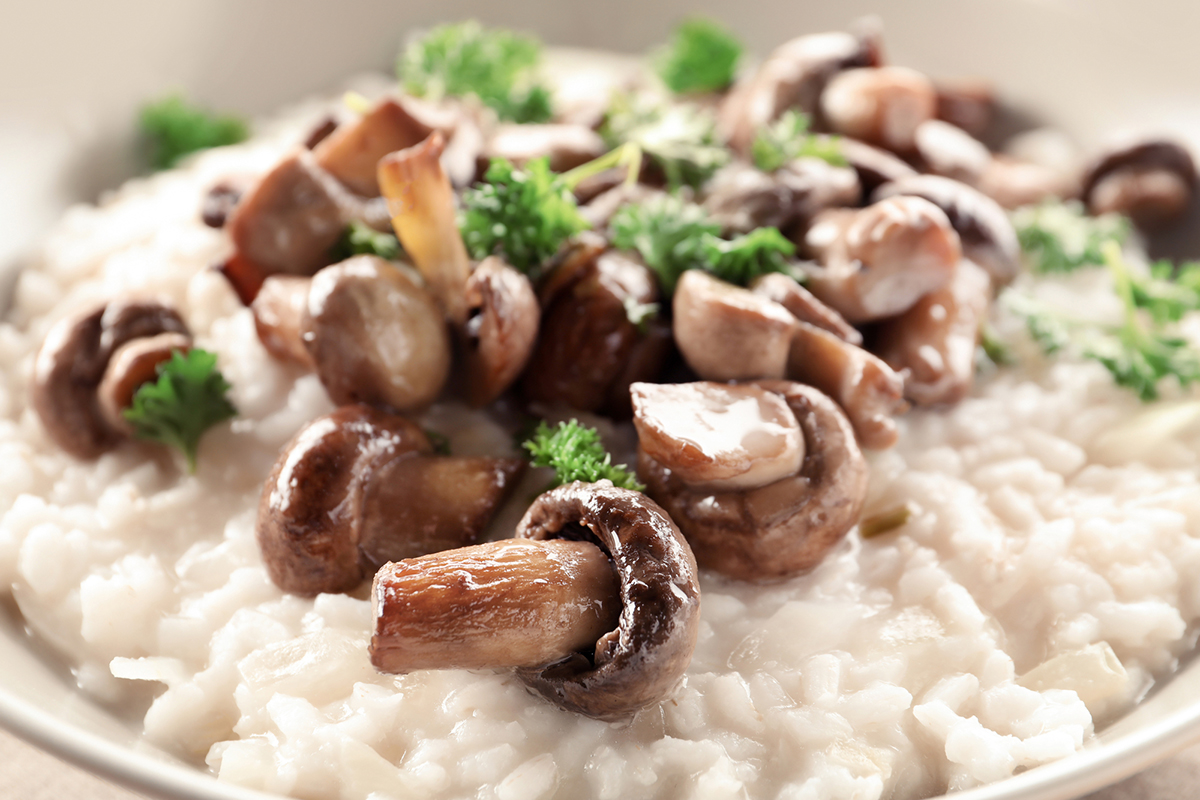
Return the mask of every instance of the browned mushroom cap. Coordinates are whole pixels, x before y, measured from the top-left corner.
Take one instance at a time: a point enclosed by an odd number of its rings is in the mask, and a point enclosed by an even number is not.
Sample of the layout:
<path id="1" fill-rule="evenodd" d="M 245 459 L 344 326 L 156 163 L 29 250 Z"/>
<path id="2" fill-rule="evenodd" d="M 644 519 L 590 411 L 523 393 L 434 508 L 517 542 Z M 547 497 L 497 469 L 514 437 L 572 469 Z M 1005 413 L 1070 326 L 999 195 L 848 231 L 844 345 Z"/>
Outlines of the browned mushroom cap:
<path id="1" fill-rule="evenodd" d="M 991 292 L 991 282 L 987 272 L 965 259 L 959 265 L 952 280 L 946 287 L 923 298 L 911 309 L 900 316 L 883 324 L 876 333 L 876 353 L 896 370 L 907 370 L 903 394 L 918 405 L 954 404 L 960 401 L 972 388 L 975 371 L 975 352 L 981 325 L 986 318 Z"/>
<path id="2" fill-rule="evenodd" d="M 516 380 L 528 361 L 537 338 L 540 313 L 536 295 L 528 278 L 497 257 L 490 257 L 479 264 L 468 279 L 466 287 L 467 303 L 470 310 L 464 329 L 469 400 L 473 405 L 484 406 L 496 399 Z"/>
<path id="3" fill-rule="evenodd" d="M 904 401 L 905 380 L 878 357 L 819 328 L 800 321 L 793 337 L 788 363 L 787 378 L 815 387 L 833 398 L 845 412 L 850 421 L 859 446 L 871 449 L 885 449 L 896 444 L 898 434 L 894 417 L 906 411 L 909 406 Z"/>
<path id="4" fill-rule="evenodd" d="M 603 155 L 607 149 L 604 140 L 592 129 L 581 124 L 501 124 L 494 130 L 483 152 L 487 158 L 503 157 L 519 165 L 538 157 L 548 157 L 551 170 L 558 172 L 566 171 Z"/>
<path id="5" fill-rule="evenodd" d="M 877 187 L 883 184 L 919 174 L 911 165 L 888 151 L 848 137 L 842 137 L 837 148 L 849 165 L 857 174 L 862 190 L 860 204 L 864 204 Z"/>
<path id="6" fill-rule="evenodd" d="M 51 439 L 62 449 L 79 459 L 93 459 L 115 446 L 123 436 L 122 432 L 108 423 L 101 408 L 97 392 L 114 352 L 131 340 L 167 333 L 188 334 L 187 327 L 174 309 L 152 301 L 125 300 L 114 301 L 61 320 L 50 329 L 35 359 L 31 403 Z"/>
<path id="7" fill-rule="evenodd" d="M 944 213 L 932 203 L 917 197 L 889 198 L 857 211 L 832 210 L 819 215 L 806 235 L 805 243 L 821 264 L 823 268 L 810 270 L 808 287 L 821 301 L 834 308 L 848 321 L 855 323 L 890 317 L 909 308 L 922 296 L 944 285 L 961 257 L 959 238 Z"/>
<path id="8" fill-rule="evenodd" d="M 931 119 L 919 124 L 914 135 L 914 144 L 916 152 L 927 171 L 975 186 L 990 167 L 993 157 L 987 147 L 960 128 L 942 120 Z"/>
<path id="9" fill-rule="evenodd" d="M 434 549 L 468 545 L 477 538 L 521 470 L 514 459 L 434 459 L 425 433 L 404 418 L 361 405 L 345 406 L 308 424 L 284 447 L 263 488 L 255 530 L 268 574 L 282 590 L 304 595 L 351 590 L 380 566 L 380 560 L 395 555 L 419 555 Z"/>
<path id="10" fill-rule="evenodd" d="M 900 196 L 912 196 L 924 198 L 936 205 L 945 213 L 961 240 L 963 255 L 988 271 L 995 285 L 1004 286 L 1014 278 L 1021 268 L 1021 252 L 1016 233 L 1008 216 L 997 203 L 979 191 L 952 179 L 931 175 L 921 175 L 884 185 L 874 193 L 873 200 L 877 202 L 886 198 Z"/>
<path id="11" fill-rule="evenodd" d="M 191 347 L 192 340 L 189 334 L 169 332 L 133 339 L 118 347 L 113 353 L 97 389 L 97 395 L 103 417 L 110 427 L 127 435 L 132 435 L 133 430 L 122 413 L 130 407 L 135 393 L 143 384 L 156 379 L 158 366 L 169 360 L 175 352 L 186 353 Z"/>
<path id="12" fill-rule="evenodd" d="M 769 273 L 756 279 L 750 285 L 751 291 L 782 305 L 799 320 L 822 329 L 853 345 L 861 345 L 863 340 L 860 332 L 849 324 L 837 311 L 821 302 L 817 297 L 790 276 L 780 273 Z"/>
<path id="13" fill-rule="evenodd" d="M 336 404 L 363 402 L 403 411 L 421 409 L 436 399 L 448 377 L 451 357 L 448 331 L 441 310 L 428 292 L 398 267 L 376 256 L 358 256 L 319 271 L 313 278 L 301 322 L 301 335 L 323 384 Z"/>
<path id="14" fill-rule="evenodd" d="M 1174 141 L 1152 139 L 1111 150 L 1097 159 L 1085 172 L 1082 196 L 1091 213 L 1096 215 L 1112 212 L 1128 215 L 1139 226 L 1154 229 L 1173 222 L 1183 214 L 1194 196 L 1197 177 L 1196 167 L 1188 150 Z"/>
<path id="15" fill-rule="evenodd" d="M 785 381 L 764 381 L 753 384 L 780 395 L 792 409 L 805 437 L 805 457 L 798 474 L 758 488 L 739 491 L 712 491 L 688 485 L 666 465 L 639 449 L 638 472 L 649 493 L 665 508 L 687 537 L 700 565 L 736 579 L 752 580 L 782 577 L 812 568 L 856 524 L 867 496 L 869 469 L 856 442 L 849 421 L 833 401 L 815 388 Z"/>
<path id="16" fill-rule="evenodd" d="M 637 345 L 646 335 L 630 317 L 631 311 L 658 302 L 657 282 L 646 266 L 627 253 L 609 250 L 597 256 L 591 246 L 583 244 L 551 273 L 542 291 L 544 309 L 537 342 L 522 380 L 522 390 L 530 401 L 565 405 L 579 410 L 594 411 L 604 406 L 615 383 L 624 376 Z M 645 365 L 657 372 L 658 364 Z"/>
<path id="17" fill-rule="evenodd" d="M 727 95 L 719 111 L 718 125 L 721 135 L 741 154 L 748 155 L 751 146 L 760 129 L 790 108 L 798 108 L 810 114 L 817 112 L 819 99 L 823 90 L 832 77 L 840 71 L 852 67 L 876 66 L 880 58 L 878 43 L 874 37 L 835 32 L 802 36 L 785 43 L 772 52 L 749 79 L 741 82 Z"/>
<path id="18" fill-rule="evenodd" d="M 832 207 L 857 205 L 862 190 L 853 169 L 831 165 L 818 158 L 802 158 L 789 163 L 771 173 L 765 173 L 741 162 L 736 162 L 720 170 L 708 184 L 703 205 L 713 221 L 721 225 L 726 233 L 746 233 L 760 227 L 775 227 L 785 231 L 796 225 L 806 225 L 821 210 Z"/>
<path id="19" fill-rule="evenodd" d="M 614 487 L 607 480 L 594 484 L 574 483 L 553 489 L 536 499 L 518 526 L 518 536 L 536 540 L 571 539 L 595 542 L 611 559 L 619 579 L 622 607 L 618 627 L 597 640 L 593 659 L 578 655 L 541 669 L 519 670 L 517 674 L 528 685 L 561 707 L 598 719 L 617 719 L 668 697 L 689 665 L 699 630 L 700 595 L 695 558 L 676 525 L 658 505 L 640 493 Z"/>
<path id="20" fill-rule="evenodd" d="M 937 106 L 936 89 L 924 75 L 908 68 L 888 66 L 846 70 L 833 77 L 821 95 L 821 109 L 826 121 L 834 131 L 883 147 L 894 152 L 906 153 L 913 150 L 916 130 L 924 122 L 935 117 Z"/>
<path id="21" fill-rule="evenodd" d="M 260 340 L 268 352 L 275 358 L 296 364 L 310 370 L 315 370 L 315 365 L 301 335 L 301 324 L 311 285 L 313 279 L 301 276 L 275 275 L 265 280 L 250 305 L 255 319 L 256 331 Z"/>

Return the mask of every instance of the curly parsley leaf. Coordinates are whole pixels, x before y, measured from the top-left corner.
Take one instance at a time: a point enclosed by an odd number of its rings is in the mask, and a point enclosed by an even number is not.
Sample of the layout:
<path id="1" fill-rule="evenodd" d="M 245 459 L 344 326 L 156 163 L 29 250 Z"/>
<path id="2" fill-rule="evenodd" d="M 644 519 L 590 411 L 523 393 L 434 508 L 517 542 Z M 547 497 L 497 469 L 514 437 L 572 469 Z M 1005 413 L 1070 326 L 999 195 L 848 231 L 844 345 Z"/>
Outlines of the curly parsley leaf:
<path id="1" fill-rule="evenodd" d="M 347 227 L 342 236 L 331 250 L 331 257 L 337 262 L 359 255 L 374 255 L 389 260 L 395 260 L 400 257 L 402 251 L 399 241 L 395 235 L 378 231 L 359 221 L 352 221 Z"/>
<path id="2" fill-rule="evenodd" d="M 154 170 L 173 168 L 184 156 L 205 149 L 239 143 L 248 137 L 249 131 L 245 122 L 236 116 L 215 114 L 190 104 L 181 95 L 172 95 L 142 107 L 139 117 L 139 124 L 148 148 L 149 163 Z"/>
<path id="3" fill-rule="evenodd" d="M 158 381 L 144 383 L 134 394 L 131 406 L 124 411 L 124 417 L 132 425 L 136 438 L 162 443 L 180 450 L 186 458 L 190 472 L 195 473 L 198 443 L 204 432 L 214 425 L 237 415 L 237 410 L 226 397 L 230 385 L 216 367 L 216 354 L 200 349 L 192 349 L 186 354 L 175 350 L 170 360 L 158 366 Z"/>
<path id="4" fill-rule="evenodd" d="M 834 166 L 844 166 L 848 163 L 841 150 L 840 137 L 816 135 L 810 132 L 811 119 L 807 114 L 794 110 L 788 110 L 777 120 L 759 131 L 751 146 L 752 161 L 760 171 L 773 172 L 793 160 L 804 157 L 819 158 Z"/>
<path id="5" fill-rule="evenodd" d="M 1185 263 L 1177 269 L 1168 261 L 1159 261 L 1151 265 L 1147 276 L 1129 275 L 1129 287 L 1133 303 L 1138 307 L 1145 309 L 1157 323 L 1177 322 L 1188 312 L 1200 309 L 1200 263 Z"/>
<path id="6" fill-rule="evenodd" d="M 638 491 L 646 488 L 637 479 L 635 474 L 624 465 L 611 464 L 611 456 L 604 448 L 597 431 L 573 419 L 568 422 L 561 422 L 553 429 L 543 421 L 539 424 L 533 434 L 522 446 L 531 454 L 533 466 L 550 467 L 556 471 L 556 486 L 576 481 L 595 482 L 604 479 L 611 480 L 615 486 Z"/>
<path id="7" fill-rule="evenodd" d="M 414 95 L 434 98 L 475 96 L 486 105 L 494 109 L 501 118 L 521 123 L 544 122 L 551 118 L 550 94 L 546 88 L 536 82 L 535 72 L 541 58 L 541 44 L 534 38 L 503 29 L 486 29 L 475 20 L 438 26 L 409 44 L 398 59 L 397 74 L 406 91 Z"/>
<path id="8" fill-rule="evenodd" d="M 672 295 L 683 272 L 690 269 L 703 269 L 728 282 L 743 285 L 768 272 L 790 272 L 787 258 L 794 254 L 796 247 L 775 228 L 760 228 L 731 240 L 719 238 L 720 226 L 710 221 L 701 207 L 672 195 L 662 195 L 641 203 L 624 206 L 615 214 L 610 224 L 613 245 L 619 248 L 636 250 L 655 274 L 665 295 Z"/>
<path id="9" fill-rule="evenodd" d="M 535 275 L 541 266 L 556 253 L 567 238 L 589 227 L 579 212 L 574 196 L 561 177 L 551 172 L 547 157 L 529 161 L 522 169 L 505 159 L 493 159 L 481 184 L 466 191 L 462 197 L 463 212 L 460 217 L 460 228 L 465 245 L 473 258 L 481 259 L 494 254 L 502 255 L 515 269 Z"/>
<path id="10" fill-rule="evenodd" d="M 1124 217 L 1112 214 L 1093 217 L 1087 215 L 1081 202 L 1048 201 L 1040 204 L 1019 208 L 1012 213 L 1011 218 L 1031 270 L 1036 273 L 1060 273 L 1069 272 L 1084 266 L 1098 266 L 1104 263 L 1103 247 L 1106 242 L 1113 241 L 1123 245 L 1129 233 L 1129 221 Z"/>
<path id="11" fill-rule="evenodd" d="M 733 82 L 743 49 L 741 43 L 721 25 L 712 20 L 697 17 L 683 21 L 676 27 L 668 44 L 657 60 L 658 73 L 669 89 L 676 94 L 713 92 L 723 89 Z"/>
<path id="12" fill-rule="evenodd" d="M 614 96 L 600 132 L 611 148 L 633 144 L 663 171 L 669 185 L 674 189 L 683 186 L 700 187 L 722 166 L 730 161 L 730 152 L 717 138 L 715 116 L 712 111 L 691 103 L 678 103 L 667 105 L 636 100 L 628 94 L 619 93 Z"/>

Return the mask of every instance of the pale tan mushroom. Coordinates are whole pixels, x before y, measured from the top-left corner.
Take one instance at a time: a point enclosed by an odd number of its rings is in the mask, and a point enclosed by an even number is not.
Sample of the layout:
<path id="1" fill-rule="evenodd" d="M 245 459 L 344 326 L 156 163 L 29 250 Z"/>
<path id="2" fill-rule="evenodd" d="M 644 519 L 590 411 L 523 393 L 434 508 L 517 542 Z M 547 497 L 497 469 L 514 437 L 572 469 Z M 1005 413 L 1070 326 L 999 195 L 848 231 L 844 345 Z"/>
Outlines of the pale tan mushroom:
<path id="1" fill-rule="evenodd" d="M 534 158 L 547 157 L 552 171 L 563 172 L 588 162 L 604 154 L 608 149 L 602 137 L 589 127 L 577 124 L 522 124 L 506 123 L 498 126 L 493 130 L 484 150 L 486 158 L 504 158 L 520 166 Z"/>
<path id="2" fill-rule="evenodd" d="M 853 345 L 861 345 L 863 340 L 860 332 L 849 324 L 838 312 L 823 303 L 807 289 L 792 277 L 781 273 L 769 273 L 754 280 L 749 287 L 753 292 L 780 304 L 790 312 L 799 320 L 822 329 Z"/>
<path id="3" fill-rule="evenodd" d="M 834 166 L 818 158 L 801 158 L 791 162 L 770 173 L 765 173 L 741 162 L 735 162 L 717 172 L 705 188 L 704 207 L 712 221 L 720 225 L 726 234 L 747 233 L 759 227 L 774 227 L 786 231 L 796 226 L 806 227 L 815 215 L 826 208 L 857 205 L 862 192 L 855 171 L 848 167 Z"/>
<path id="4" fill-rule="evenodd" d="M 821 95 L 821 109 L 825 119 L 834 131 L 900 153 L 908 153 L 914 149 L 916 132 L 920 125 L 937 115 L 937 94 L 932 82 L 922 74 L 904 67 L 886 66 L 884 67 L 851 69 L 839 73 L 831 79 Z"/>
<path id="5" fill-rule="evenodd" d="M 295 364 L 309 370 L 315 370 L 316 366 L 302 337 L 301 325 L 312 281 L 309 277 L 281 275 L 267 277 L 250 304 L 255 320 L 256 331 L 261 342 L 269 353 L 275 358 Z"/>

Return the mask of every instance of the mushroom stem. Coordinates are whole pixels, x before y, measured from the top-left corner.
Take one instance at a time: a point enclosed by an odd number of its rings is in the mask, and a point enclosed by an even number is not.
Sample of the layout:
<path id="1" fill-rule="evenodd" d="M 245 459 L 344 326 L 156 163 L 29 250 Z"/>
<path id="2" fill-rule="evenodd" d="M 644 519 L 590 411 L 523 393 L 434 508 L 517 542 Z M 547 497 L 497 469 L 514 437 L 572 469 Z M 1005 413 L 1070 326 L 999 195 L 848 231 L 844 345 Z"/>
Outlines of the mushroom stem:
<path id="1" fill-rule="evenodd" d="M 444 135 L 436 132 L 420 144 L 388 155 L 378 162 L 378 180 L 389 209 L 397 236 L 441 304 L 447 317 L 456 325 L 464 324 L 467 314 L 465 287 L 470 271 L 470 261 L 457 226 L 455 198 L 452 185 L 440 161 L 445 144 Z"/>
<path id="2" fill-rule="evenodd" d="M 617 579 L 609 559 L 591 542 L 512 539 L 472 546 L 387 564 L 376 575 L 372 592 L 377 626 L 370 645 L 371 661 L 378 670 L 391 673 L 420 669 L 534 667 L 559 661 L 581 651 L 589 651 L 600 637 L 617 626 L 621 605 Z"/>

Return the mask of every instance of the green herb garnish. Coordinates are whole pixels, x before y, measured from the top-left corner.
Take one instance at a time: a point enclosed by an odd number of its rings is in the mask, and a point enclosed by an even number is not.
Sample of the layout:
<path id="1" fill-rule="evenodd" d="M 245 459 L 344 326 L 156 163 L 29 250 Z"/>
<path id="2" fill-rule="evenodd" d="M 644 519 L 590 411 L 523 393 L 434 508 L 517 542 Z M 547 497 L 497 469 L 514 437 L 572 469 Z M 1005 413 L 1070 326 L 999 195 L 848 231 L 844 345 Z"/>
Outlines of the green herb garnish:
<path id="1" fill-rule="evenodd" d="M 711 20 L 703 18 L 693 18 L 681 22 L 675 29 L 671 39 L 658 59 L 657 67 L 659 75 L 670 90 L 676 94 L 713 92 L 723 89 L 733 83 L 738 62 L 743 49 L 741 43 L 722 26 Z"/>
<path id="2" fill-rule="evenodd" d="M 553 429 L 543 421 L 538 425 L 533 436 L 522 444 L 532 457 L 532 464 L 537 467 L 552 467 L 556 473 L 555 486 L 577 481 L 594 482 L 604 479 L 610 480 L 616 486 L 637 491 L 643 490 L 644 486 L 625 465 L 615 465 L 611 463 L 611 456 L 604 448 L 597 431 L 573 419 L 569 422 L 561 422 Z"/>
<path id="3" fill-rule="evenodd" d="M 140 111 L 139 124 L 148 146 L 150 166 L 156 170 L 172 168 L 186 155 L 205 149 L 238 143 L 246 139 L 249 133 L 246 123 L 233 115 L 218 115 L 189 104 L 179 95 L 172 95 L 144 106 Z"/>
<path id="4" fill-rule="evenodd" d="M 159 365 L 157 381 L 144 383 L 135 393 L 130 407 L 123 412 L 126 420 L 132 425 L 137 438 L 161 443 L 179 449 L 186 458 L 190 472 L 195 473 L 198 443 L 204 432 L 213 425 L 236 416 L 237 410 L 225 396 L 231 387 L 216 366 L 216 354 L 200 349 L 192 349 L 186 354 L 176 350 L 169 360 Z"/>
<path id="5" fill-rule="evenodd" d="M 794 254 L 796 247 L 774 228 L 761 228 L 730 240 L 719 238 L 720 226 L 710 221 L 701 207 L 671 194 L 652 198 L 642 203 L 626 205 L 615 214 L 610 224 L 613 244 L 619 248 L 636 250 L 656 275 L 665 296 L 672 294 L 683 272 L 690 269 L 702 269 L 725 281 L 744 286 L 760 275 L 772 272 L 790 272 L 786 258 Z"/>
<path id="6" fill-rule="evenodd" d="M 676 103 L 669 105 L 636 100 L 629 95 L 619 93 L 614 96 L 600 132 L 610 147 L 633 144 L 663 171 L 669 185 L 674 188 L 684 186 L 699 187 L 708 180 L 717 169 L 729 162 L 731 157 L 727 148 L 718 141 L 715 129 L 715 116 L 712 111 L 691 103 Z"/>
<path id="7" fill-rule="evenodd" d="M 1084 266 L 1098 266 L 1104 263 L 1103 245 L 1112 240 L 1122 245 L 1129 234 L 1129 221 L 1118 215 L 1088 216 L 1080 202 L 1048 201 L 1037 205 L 1023 207 L 1014 211 L 1011 217 L 1031 271 L 1037 273 L 1060 273 L 1069 272 Z"/>
<path id="8" fill-rule="evenodd" d="M 844 166 L 848 163 L 841 150 L 840 138 L 836 136 L 821 136 L 810 133 L 810 116 L 795 110 L 788 110 L 777 120 L 759 131 L 752 144 L 751 151 L 752 160 L 757 168 L 765 172 L 773 172 L 789 162 L 802 157 L 812 157 L 821 159 L 834 166 Z"/>
<path id="9" fill-rule="evenodd" d="M 399 241 L 395 235 L 378 231 L 359 221 L 352 221 L 347 227 L 342 236 L 331 250 L 331 257 L 337 262 L 359 255 L 373 255 L 389 260 L 396 260 L 402 253 Z"/>
<path id="10" fill-rule="evenodd" d="M 467 190 L 462 197 L 463 211 L 460 218 L 460 227 L 465 245 L 473 258 L 481 259 L 494 254 L 501 255 L 516 269 L 534 275 L 543 264 L 556 253 L 568 237 L 589 227 L 578 211 L 574 196 L 561 177 L 550 171 L 547 157 L 531 160 L 521 169 L 504 159 L 493 159 L 482 184 Z"/>
<path id="11" fill-rule="evenodd" d="M 534 38 L 500 28 L 486 29 L 475 20 L 463 22 L 438 26 L 410 44 L 398 58 L 397 73 L 406 91 L 414 95 L 434 98 L 475 96 L 486 105 L 494 109 L 501 118 L 522 123 L 545 122 L 552 117 L 549 91 L 536 81 L 535 72 L 541 58 L 541 44 Z"/>

